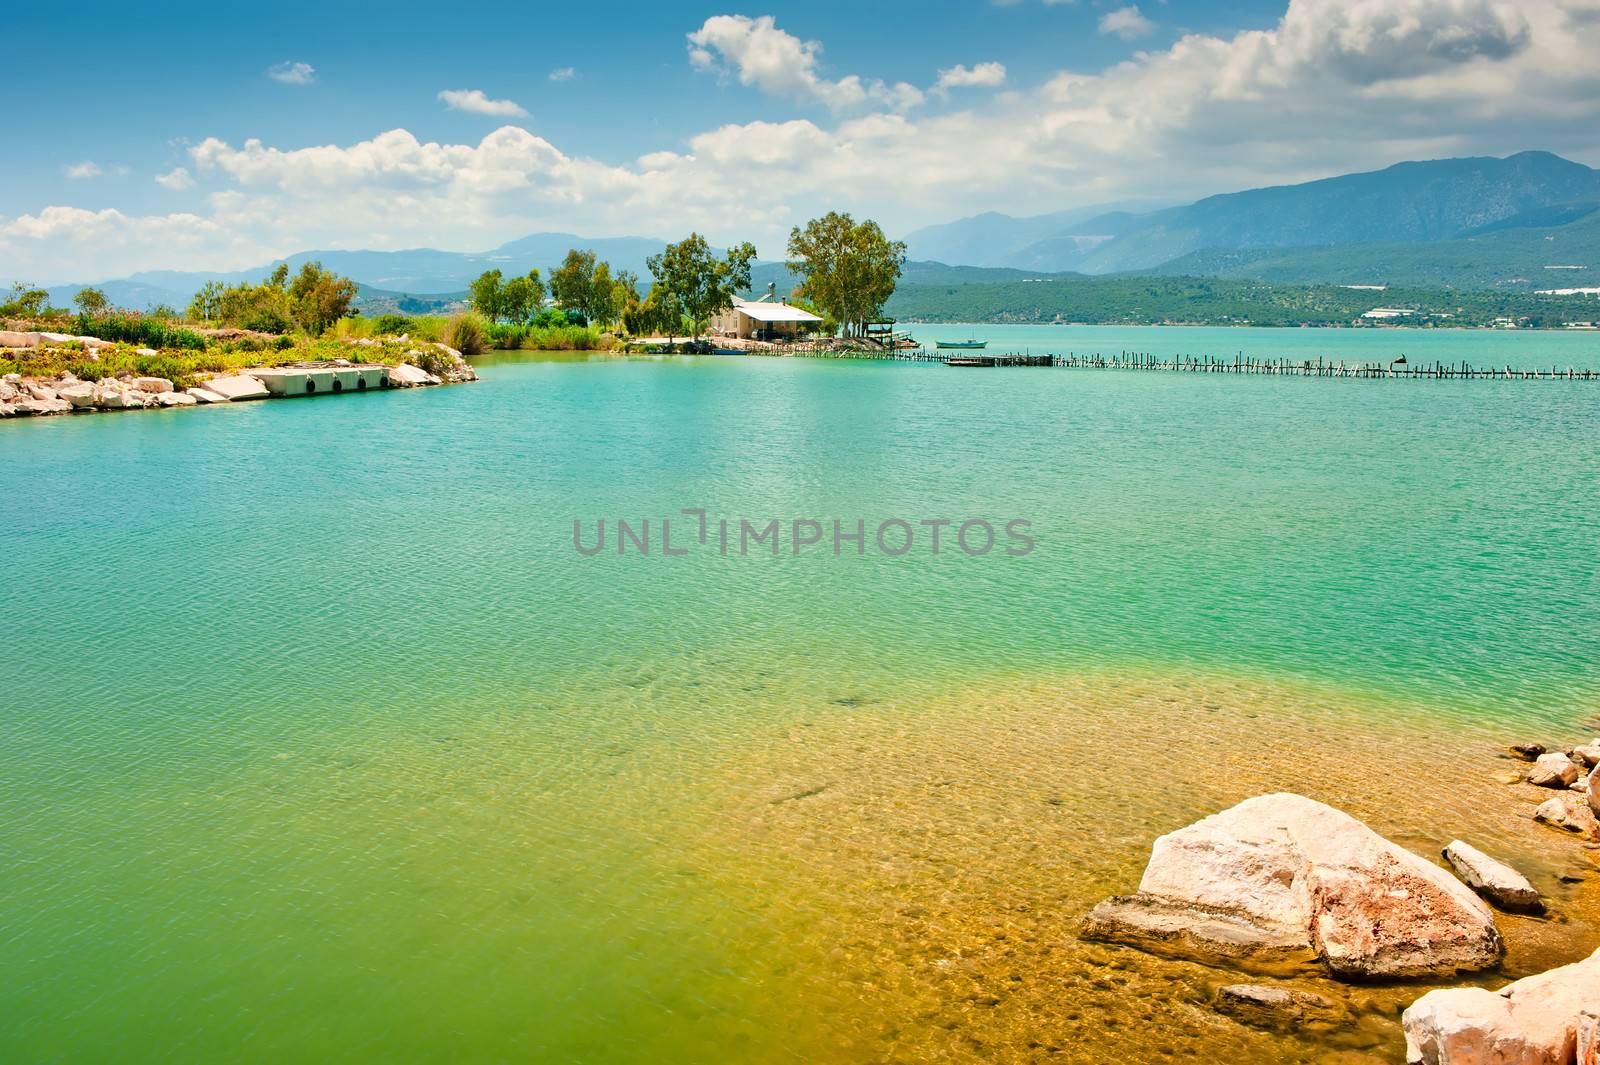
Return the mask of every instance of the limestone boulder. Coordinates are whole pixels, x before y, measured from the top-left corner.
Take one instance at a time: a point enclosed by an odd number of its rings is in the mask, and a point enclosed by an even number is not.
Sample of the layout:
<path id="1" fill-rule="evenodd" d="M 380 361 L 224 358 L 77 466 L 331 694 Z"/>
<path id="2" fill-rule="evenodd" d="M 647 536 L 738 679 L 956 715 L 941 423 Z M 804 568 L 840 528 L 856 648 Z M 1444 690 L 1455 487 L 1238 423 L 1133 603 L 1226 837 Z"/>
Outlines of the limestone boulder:
<path id="1" fill-rule="evenodd" d="M 68 401 L 57 398 L 50 399 L 22 399 L 13 405 L 19 413 L 41 416 L 71 413 L 73 409 L 72 404 Z"/>
<path id="2" fill-rule="evenodd" d="M 40 332 L 0 330 L 0 348 L 30 348 L 39 346 L 42 340 Z"/>
<path id="3" fill-rule="evenodd" d="M 93 408 L 97 406 L 99 391 L 96 385 L 85 382 L 79 382 L 60 388 L 57 393 L 58 397 L 67 401 L 75 408 Z"/>
<path id="4" fill-rule="evenodd" d="M 1573 758 L 1589 768 L 1593 768 L 1600 764 L 1600 738 L 1597 738 L 1594 742 L 1577 746 L 1573 750 Z"/>
<path id="5" fill-rule="evenodd" d="M 1541 804 L 1535 811 L 1535 820 L 1573 834 L 1589 841 L 1600 841 L 1600 822 L 1590 801 L 1576 793 L 1570 792 L 1553 797 Z"/>
<path id="6" fill-rule="evenodd" d="M 1579 766 L 1564 753 L 1553 752 L 1541 756 L 1536 760 L 1527 777 L 1528 782 L 1537 786 L 1556 788 L 1566 788 L 1577 779 L 1581 771 Z"/>
<path id="7" fill-rule="evenodd" d="M 170 391 L 156 395 L 157 406 L 166 407 L 194 406 L 199 402 L 195 397 L 184 393 Z"/>
<path id="8" fill-rule="evenodd" d="M 1336 1002 L 1322 995 L 1279 986 L 1236 984 L 1219 988 L 1212 1005 L 1219 1012 L 1243 1023 L 1257 1027 L 1275 1029 L 1323 1028 L 1336 1026 L 1348 1019 L 1347 1011 Z"/>
<path id="9" fill-rule="evenodd" d="M 185 392 L 201 404 L 225 403 L 229 401 L 226 397 L 209 389 L 201 387 L 189 387 Z"/>
<path id="10" fill-rule="evenodd" d="M 59 398 L 56 390 L 43 382 L 35 381 L 27 381 L 23 387 L 23 392 L 29 398 L 41 401 L 50 401 Z"/>
<path id="11" fill-rule="evenodd" d="M 1591 1010 L 1587 1009 L 1580 1014 L 1577 1033 L 1577 1065 L 1600 1065 L 1600 1005 Z"/>
<path id="12" fill-rule="evenodd" d="M 1170 924 L 1188 910 L 1209 915 L 1224 915 L 1247 926 L 1258 941 L 1278 945 L 1290 943 L 1309 951 L 1338 976 L 1354 979 L 1397 978 L 1483 969 L 1497 964 L 1504 949 L 1490 909 L 1470 890 L 1443 869 L 1390 842 L 1344 812 L 1297 794 L 1261 795 L 1157 840 L 1136 896 L 1111 901 L 1090 914 L 1082 930 L 1086 937 L 1140 943 L 1140 929 L 1127 915 L 1160 911 Z"/>
<path id="13" fill-rule="evenodd" d="M 1600 817 L 1600 767 L 1592 771 L 1587 779 L 1586 792 L 1586 799 L 1592 813 Z"/>
<path id="14" fill-rule="evenodd" d="M 20 413 L 15 404 L 10 402 L 0 401 L 0 418 L 15 416 Z"/>
<path id="15" fill-rule="evenodd" d="M 270 393 L 263 383 L 255 377 L 242 374 L 215 376 L 204 381 L 204 388 L 230 401 L 236 401 L 268 398 Z"/>
<path id="16" fill-rule="evenodd" d="M 1515 982 L 1495 992 L 1479 988 L 1456 988 L 1433 991 L 1421 997 L 1402 1015 L 1410 1065 L 1568 1065 L 1579 1060 L 1579 1033 L 1600 999 L 1600 954 L 1599 950 L 1588 959 Z"/>
<path id="17" fill-rule="evenodd" d="M 398 387 L 413 387 L 427 385 L 437 385 L 441 383 L 440 378 L 408 363 L 402 363 L 388 368 L 388 378 L 391 385 Z"/>
<path id="18" fill-rule="evenodd" d="M 19 398 L 19 391 L 16 386 L 8 381 L 0 380 L 0 402 L 11 402 Z"/>
<path id="19" fill-rule="evenodd" d="M 175 391 L 172 381 L 164 378 L 154 377 L 136 377 L 130 382 L 132 387 L 149 393 L 156 394 L 170 393 Z"/>
<path id="20" fill-rule="evenodd" d="M 1492 858 L 1463 841 L 1454 840 L 1443 851 L 1444 858 L 1466 884 L 1481 896 L 1502 910 L 1524 913 L 1539 913 L 1545 909 L 1541 895 L 1524 876 L 1509 865 Z"/>

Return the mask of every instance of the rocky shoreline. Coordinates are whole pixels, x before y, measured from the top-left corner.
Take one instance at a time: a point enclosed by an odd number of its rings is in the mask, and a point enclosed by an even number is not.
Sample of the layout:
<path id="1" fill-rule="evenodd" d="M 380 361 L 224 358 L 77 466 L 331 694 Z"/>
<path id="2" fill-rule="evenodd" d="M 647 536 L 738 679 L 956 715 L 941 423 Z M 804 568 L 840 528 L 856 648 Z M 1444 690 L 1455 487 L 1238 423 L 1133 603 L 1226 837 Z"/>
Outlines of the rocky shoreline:
<path id="1" fill-rule="evenodd" d="M 1495 971 L 1505 951 L 1495 914 L 1546 915 L 1548 902 L 1522 873 L 1460 839 L 1448 843 L 1438 864 L 1401 847 L 1340 810 L 1298 794 L 1259 795 L 1156 840 L 1136 893 L 1108 898 L 1081 921 L 1080 937 L 1279 980 L 1320 970 L 1345 984 L 1395 983 Z M 1600 944 L 1586 943 L 1587 959 L 1518 980 L 1496 991 L 1477 986 L 1436 989 L 1419 996 L 1402 1015 L 1409 1064 L 1426 1065 L 1600 1065 Z M 1600 740 L 1553 752 L 1537 744 L 1517 744 L 1510 752 L 1531 764 L 1516 783 L 1557 792 L 1537 807 L 1532 820 L 1562 832 L 1552 843 L 1600 849 Z M 1211 1005 L 1218 1013 L 1254 1027 L 1301 1030 L 1309 1036 L 1349 1022 L 1347 1004 L 1282 985 L 1243 983 L 1221 987 Z"/>
<path id="2" fill-rule="evenodd" d="M 197 374 L 193 385 L 181 388 L 169 378 L 137 375 L 127 371 L 98 378 L 81 378 L 68 370 L 47 377 L 12 373 L 0 377 L 0 418 L 186 407 L 253 400 L 430 386 L 478 380 L 477 375 L 459 352 L 440 343 L 406 350 L 408 360 L 393 364 L 360 362 L 342 358 Z M 112 345 L 91 337 L 16 333 L 0 335 L 5 342 L 78 342 L 94 361 L 95 350 Z"/>

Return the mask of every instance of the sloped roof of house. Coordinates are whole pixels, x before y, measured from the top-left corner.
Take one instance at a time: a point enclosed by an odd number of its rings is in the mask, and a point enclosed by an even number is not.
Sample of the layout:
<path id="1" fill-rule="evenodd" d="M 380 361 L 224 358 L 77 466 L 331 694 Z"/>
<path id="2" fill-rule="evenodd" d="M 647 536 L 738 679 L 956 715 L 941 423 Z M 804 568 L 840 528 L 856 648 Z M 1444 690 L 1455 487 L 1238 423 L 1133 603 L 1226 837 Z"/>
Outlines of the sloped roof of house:
<path id="1" fill-rule="evenodd" d="M 762 301 L 749 301 L 734 299 L 734 308 L 757 321 L 766 322 L 807 322 L 818 323 L 822 321 L 820 317 L 802 309 L 788 304 Z"/>

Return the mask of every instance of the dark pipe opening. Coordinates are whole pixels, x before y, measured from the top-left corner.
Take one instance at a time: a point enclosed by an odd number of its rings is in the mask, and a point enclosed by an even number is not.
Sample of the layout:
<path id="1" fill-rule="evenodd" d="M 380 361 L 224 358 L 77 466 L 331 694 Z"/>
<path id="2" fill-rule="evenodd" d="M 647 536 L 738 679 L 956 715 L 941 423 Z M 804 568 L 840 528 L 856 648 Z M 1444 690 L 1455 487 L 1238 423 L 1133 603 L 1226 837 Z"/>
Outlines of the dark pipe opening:
<path id="1" fill-rule="evenodd" d="M 343 388 L 342 381 L 335 379 L 332 386 L 335 393 L 341 392 Z"/>
<path id="2" fill-rule="evenodd" d="M 306 381 L 305 389 L 306 393 L 313 393 L 316 389 L 316 385 L 314 381 L 309 378 Z"/>

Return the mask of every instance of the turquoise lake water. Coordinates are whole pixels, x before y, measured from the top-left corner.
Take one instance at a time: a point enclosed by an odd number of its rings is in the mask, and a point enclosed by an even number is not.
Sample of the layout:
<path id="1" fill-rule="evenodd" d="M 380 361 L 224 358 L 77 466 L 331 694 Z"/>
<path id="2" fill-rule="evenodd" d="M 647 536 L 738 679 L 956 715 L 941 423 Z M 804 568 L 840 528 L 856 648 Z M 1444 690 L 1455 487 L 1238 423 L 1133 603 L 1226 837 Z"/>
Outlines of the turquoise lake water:
<path id="1" fill-rule="evenodd" d="M 989 884 L 1035 884 L 1017 847 L 1055 829 L 996 821 L 1012 790 L 1050 789 L 1081 835 L 1048 844 L 1096 888 L 1135 875 L 1151 837 L 1267 772 L 1268 756 L 1221 773 L 1218 749 L 1288 751 L 1312 727 L 1386 760 L 1434 743 L 1491 744 L 1510 733 L 1562 734 L 1600 717 L 1599 388 L 1589 383 L 1306 380 L 754 358 L 625 358 L 514 354 L 484 360 L 477 385 L 136 414 L 14 420 L 0 426 L 0 533 L 13 675 L 0 696 L 0 967 L 7 977 L 0 1054 L 7 1061 L 193 1059 L 877 1060 L 953 1029 L 915 1009 L 947 978 L 903 943 L 882 892 L 921 914 L 969 870 L 1005 853 Z M 1594 334 L 917 327 L 918 338 L 988 336 L 994 349 L 1439 359 L 1515 365 L 1600 365 Z M 1171 769 L 1193 787 L 1175 804 L 1122 819 L 1151 774 L 1111 784 L 1092 768 L 1108 749 L 1152 766 L 1193 730 L 1194 755 Z M 967 519 L 1028 522 L 1031 553 L 967 555 L 947 539 Z M 780 522 L 781 550 L 719 551 L 716 519 Z M 944 819 L 890 791 L 937 763 L 953 797 Z M 854 944 L 872 943 L 900 982 L 841 993 Z M 1282 1045 L 1254 1033 L 1214 1043 L 1244 1060 L 1285 1060 Z M 651 554 L 615 552 L 617 519 L 652 527 Z M 912 528 L 912 550 L 890 558 L 872 532 L 894 518 Z M 833 519 L 869 529 L 865 553 L 831 551 Z M 793 553 L 794 520 L 816 519 L 825 542 Z M 574 520 L 588 545 L 601 518 L 611 539 L 591 558 L 573 549 Z M 1327 769 L 1359 807 L 1359 765 Z M 946 519 L 944 550 L 933 556 L 921 521 Z M 704 508 L 714 530 L 702 546 L 683 508 Z M 919 950 L 945 950 L 953 934 L 920 927 Z M 1093 901 L 1038 884 L 1065 912 Z M 660 519 L 687 555 L 662 556 Z M 900 748 L 921 765 L 879 762 Z M 1441 806 L 1416 810 L 1419 834 Z"/>

